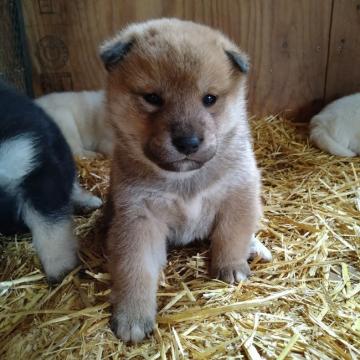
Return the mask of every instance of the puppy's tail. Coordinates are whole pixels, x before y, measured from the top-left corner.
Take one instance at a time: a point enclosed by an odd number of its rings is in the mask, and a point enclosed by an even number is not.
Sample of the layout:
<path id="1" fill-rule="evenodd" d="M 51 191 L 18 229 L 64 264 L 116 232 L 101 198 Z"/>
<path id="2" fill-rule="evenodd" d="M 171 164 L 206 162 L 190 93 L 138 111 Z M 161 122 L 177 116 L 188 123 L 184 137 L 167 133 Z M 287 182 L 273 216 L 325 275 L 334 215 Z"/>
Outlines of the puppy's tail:
<path id="1" fill-rule="evenodd" d="M 315 121 L 318 119 L 315 117 L 311 120 L 310 129 L 311 127 L 310 134 L 310 141 L 316 145 L 316 146 L 322 150 L 330 153 L 334 155 L 345 157 L 353 157 L 358 155 L 343 145 L 337 142 L 333 139 L 329 133 L 327 128 L 322 123 Z"/>

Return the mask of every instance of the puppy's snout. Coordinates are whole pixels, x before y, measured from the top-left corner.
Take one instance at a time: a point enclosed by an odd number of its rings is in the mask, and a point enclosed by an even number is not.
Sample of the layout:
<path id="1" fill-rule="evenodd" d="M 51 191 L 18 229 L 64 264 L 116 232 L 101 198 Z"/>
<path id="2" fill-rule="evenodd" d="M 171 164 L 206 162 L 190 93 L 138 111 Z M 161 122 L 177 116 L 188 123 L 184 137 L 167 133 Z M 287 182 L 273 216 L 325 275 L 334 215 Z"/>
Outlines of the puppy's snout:
<path id="1" fill-rule="evenodd" d="M 203 139 L 195 135 L 191 135 L 193 136 L 184 136 L 176 137 L 172 139 L 172 142 L 176 149 L 181 153 L 187 155 L 197 152 L 203 140 Z"/>

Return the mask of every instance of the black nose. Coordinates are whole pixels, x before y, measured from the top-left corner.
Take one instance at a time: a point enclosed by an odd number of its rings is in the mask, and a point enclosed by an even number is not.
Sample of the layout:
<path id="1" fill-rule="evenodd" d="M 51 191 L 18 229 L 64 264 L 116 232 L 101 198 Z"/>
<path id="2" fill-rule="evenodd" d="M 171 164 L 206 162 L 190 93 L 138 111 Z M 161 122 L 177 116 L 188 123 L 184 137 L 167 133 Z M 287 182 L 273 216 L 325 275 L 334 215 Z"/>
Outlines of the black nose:
<path id="1" fill-rule="evenodd" d="M 202 139 L 201 139 L 196 136 L 190 136 L 188 137 L 177 137 L 172 139 L 173 144 L 179 152 L 184 154 L 187 155 L 194 153 L 198 150 L 202 141 Z"/>

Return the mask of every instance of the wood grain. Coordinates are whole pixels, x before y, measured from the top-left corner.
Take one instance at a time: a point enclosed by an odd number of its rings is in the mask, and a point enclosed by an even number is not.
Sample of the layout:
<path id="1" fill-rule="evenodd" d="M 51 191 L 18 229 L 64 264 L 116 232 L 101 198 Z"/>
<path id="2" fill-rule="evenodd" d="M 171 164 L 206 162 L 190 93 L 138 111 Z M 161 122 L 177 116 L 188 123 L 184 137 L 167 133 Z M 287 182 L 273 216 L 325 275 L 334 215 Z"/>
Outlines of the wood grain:
<path id="1" fill-rule="evenodd" d="M 329 56 L 328 74 L 326 86 L 326 103 L 339 97 L 356 92 L 360 92 L 360 0 L 334 0 L 334 5 Z"/>
<path id="2" fill-rule="evenodd" d="M 260 115 L 272 113 L 286 112 L 299 118 L 306 118 L 322 105 L 324 94 L 330 25 L 332 0 L 315 1 L 311 0 L 153 0 L 28 0 L 23 2 L 26 27 L 33 66 L 34 90 L 37 95 L 54 90 L 83 89 L 99 88 L 103 85 L 104 74 L 97 52 L 98 44 L 128 23 L 166 16 L 187 19 L 210 25 L 223 31 L 248 52 L 252 60 L 252 67 L 249 82 L 249 113 Z"/>

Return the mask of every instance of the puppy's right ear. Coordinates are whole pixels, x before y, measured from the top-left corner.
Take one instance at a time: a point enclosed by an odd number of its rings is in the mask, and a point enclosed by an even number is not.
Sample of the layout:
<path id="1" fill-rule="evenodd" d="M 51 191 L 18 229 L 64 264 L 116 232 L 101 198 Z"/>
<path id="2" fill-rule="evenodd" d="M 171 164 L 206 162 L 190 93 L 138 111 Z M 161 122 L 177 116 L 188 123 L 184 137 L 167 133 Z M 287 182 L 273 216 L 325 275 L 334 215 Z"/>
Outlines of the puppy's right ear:
<path id="1" fill-rule="evenodd" d="M 133 44 L 132 42 L 122 43 L 124 42 L 117 42 L 117 43 L 109 45 L 105 45 L 101 48 L 100 52 L 100 56 L 105 66 L 105 67 L 109 72 L 113 70 L 116 65 L 121 61 L 130 50 Z"/>

